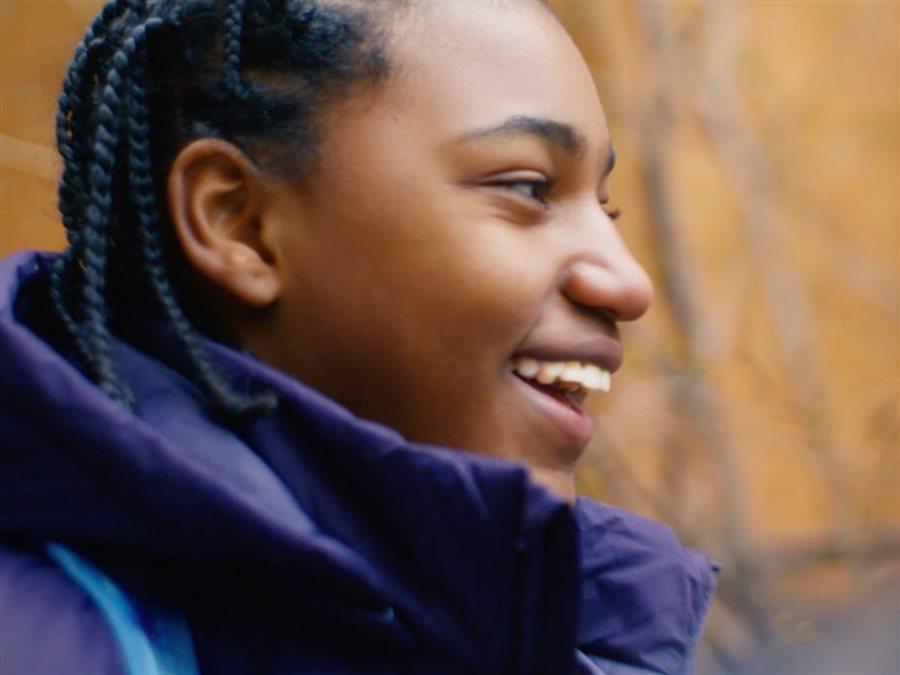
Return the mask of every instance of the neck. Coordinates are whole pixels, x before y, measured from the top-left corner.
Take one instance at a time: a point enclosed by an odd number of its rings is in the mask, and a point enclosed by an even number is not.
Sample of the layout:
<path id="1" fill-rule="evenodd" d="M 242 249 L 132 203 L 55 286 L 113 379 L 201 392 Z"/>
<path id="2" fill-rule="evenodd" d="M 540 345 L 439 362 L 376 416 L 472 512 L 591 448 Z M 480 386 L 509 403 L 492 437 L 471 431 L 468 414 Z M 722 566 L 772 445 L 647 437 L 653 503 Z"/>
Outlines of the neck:
<path id="1" fill-rule="evenodd" d="M 564 500 L 571 506 L 575 504 L 576 494 L 574 471 L 572 467 L 552 467 L 528 466 L 529 472 L 532 479 Z"/>

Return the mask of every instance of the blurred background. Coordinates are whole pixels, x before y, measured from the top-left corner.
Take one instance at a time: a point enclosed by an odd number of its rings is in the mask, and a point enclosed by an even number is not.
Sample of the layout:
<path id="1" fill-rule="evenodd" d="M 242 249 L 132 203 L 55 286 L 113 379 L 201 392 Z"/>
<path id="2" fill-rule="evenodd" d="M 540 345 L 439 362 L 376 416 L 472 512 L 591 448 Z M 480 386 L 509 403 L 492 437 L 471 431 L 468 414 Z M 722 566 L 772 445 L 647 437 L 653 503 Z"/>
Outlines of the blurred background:
<path id="1" fill-rule="evenodd" d="M 656 304 L 639 323 L 622 327 L 627 357 L 610 396 L 596 402 L 599 431 L 580 466 L 580 492 L 668 523 L 690 545 L 708 552 L 724 566 L 701 648 L 697 673 L 801 673 L 811 675 L 899 675 L 900 661 L 900 256 L 898 200 L 900 151 L 900 4 L 891 1 L 645 2 L 549 0 L 592 67 L 619 155 L 612 192 L 623 236 L 655 280 Z M 61 248 L 64 238 L 54 203 L 59 164 L 52 142 L 56 96 L 74 46 L 101 3 L 94 0 L 0 0 L 0 254 L 26 248 Z"/>

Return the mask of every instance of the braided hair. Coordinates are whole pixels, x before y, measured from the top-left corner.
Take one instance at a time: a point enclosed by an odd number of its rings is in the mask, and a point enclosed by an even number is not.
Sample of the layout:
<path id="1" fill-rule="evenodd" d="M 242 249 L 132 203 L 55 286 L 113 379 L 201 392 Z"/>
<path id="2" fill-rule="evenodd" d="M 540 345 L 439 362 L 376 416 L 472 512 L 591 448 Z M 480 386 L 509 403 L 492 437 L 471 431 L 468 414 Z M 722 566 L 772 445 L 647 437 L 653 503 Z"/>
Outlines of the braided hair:
<path id="1" fill-rule="evenodd" d="M 234 419 L 271 411 L 276 403 L 272 395 L 237 393 L 215 368 L 204 349 L 193 310 L 189 312 L 167 256 L 171 235 L 166 209 L 160 208 L 166 171 L 180 148 L 198 137 L 218 137 L 234 143 L 265 171 L 294 176 L 313 168 L 318 134 L 315 114 L 325 101 L 359 82 L 378 83 L 390 70 L 385 51 L 386 19 L 410 6 L 405 0 L 392 2 L 296 0 L 110 0 L 91 24 L 77 48 L 63 83 L 56 123 L 58 148 L 64 162 L 57 198 L 69 246 L 55 261 L 50 280 L 51 305 L 85 373 L 109 396 L 130 409 L 134 404 L 132 393 L 118 373 L 112 358 L 114 317 L 124 298 L 146 297 L 171 328 L 187 358 L 191 378 L 206 396 L 213 411 Z"/>

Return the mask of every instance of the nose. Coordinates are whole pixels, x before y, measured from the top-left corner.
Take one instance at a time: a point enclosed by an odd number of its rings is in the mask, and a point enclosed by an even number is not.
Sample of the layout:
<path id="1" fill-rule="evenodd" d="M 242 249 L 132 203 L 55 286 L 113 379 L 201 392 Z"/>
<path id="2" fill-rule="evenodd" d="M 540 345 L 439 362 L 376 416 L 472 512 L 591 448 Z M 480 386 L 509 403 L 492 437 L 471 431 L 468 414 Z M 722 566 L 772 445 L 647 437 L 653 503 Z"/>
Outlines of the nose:
<path id="1" fill-rule="evenodd" d="M 574 302 L 590 308 L 605 310 L 617 321 L 632 321 L 642 316 L 650 306 L 654 294 L 652 282 L 643 267 L 636 261 L 618 235 L 604 242 L 602 251 L 595 245 L 572 263 L 568 271 L 564 288 L 565 295 Z"/>

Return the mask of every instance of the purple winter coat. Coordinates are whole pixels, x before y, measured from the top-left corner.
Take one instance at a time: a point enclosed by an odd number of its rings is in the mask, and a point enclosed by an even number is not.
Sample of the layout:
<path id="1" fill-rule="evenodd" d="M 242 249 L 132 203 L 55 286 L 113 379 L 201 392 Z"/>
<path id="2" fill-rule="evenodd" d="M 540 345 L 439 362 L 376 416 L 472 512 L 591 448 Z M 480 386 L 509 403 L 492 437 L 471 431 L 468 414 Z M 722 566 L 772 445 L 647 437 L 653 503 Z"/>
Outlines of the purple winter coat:
<path id="1" fill-rule="evenodd" d="M 689 673 L 719 567 L 702 553 L 683 548 L 669 528 L 581 496 L 573 508 L 533 482 L 521 464 L 452 449 L 409 442 L 389 428 L 357 417 L 316 391 L 240 352 L 209 342 L 215 362 L 236 387 L 260 383 L 280 394 L 279 412 L 240 429 L 225 428 L 206 414 L 201 394 L 183 374 L 166 327 L 135 316 L 115 346 L 114 360 L 137 398 L 136 412 L 128 412 L 104 395 L 72 365 L 71 355 L 63 354 L 44 292 L 52 255 L 26 252 L 10 256 L 0 264 L 0 439 L 0 671 L 5 675 L 124 673 L 117 643 L 91 599 L 45 554 L 44 542 L 60 542 L 88 558 L 135 601 L 178 606 L 186 619 L 201 674 L 357 673 L 488 674 Z"/>

